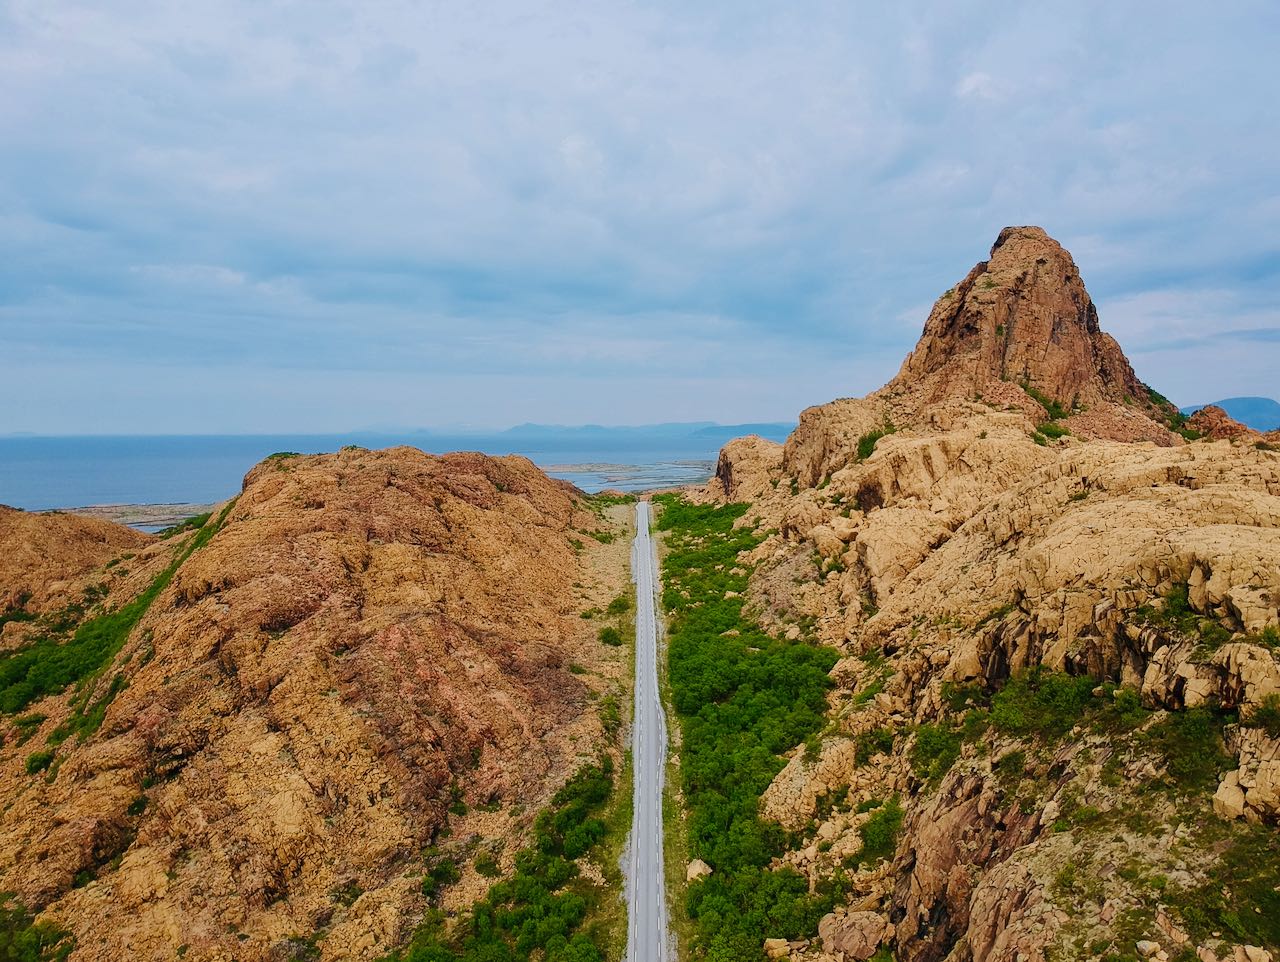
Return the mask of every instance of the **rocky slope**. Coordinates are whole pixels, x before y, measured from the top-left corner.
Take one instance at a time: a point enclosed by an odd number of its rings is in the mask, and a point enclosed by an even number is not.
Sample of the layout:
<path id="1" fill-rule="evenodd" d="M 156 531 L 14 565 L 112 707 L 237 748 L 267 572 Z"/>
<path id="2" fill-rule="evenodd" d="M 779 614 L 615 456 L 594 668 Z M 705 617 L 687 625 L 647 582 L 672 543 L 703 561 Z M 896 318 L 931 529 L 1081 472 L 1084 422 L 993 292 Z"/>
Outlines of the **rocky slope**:
<path id="1" fill-rule="evenodd" d="M 573 487 L 549 479 L 523 458 L 425 454 L 402 448 L 311 457 L 275 456 L 248 473 L 242 494 L 198 529 L 163 542 L 103 523 L 48 516 L 4 517 L 5 589 L 77 577 L 86 601 L 59 627 L 49 617 L 10 625 L 5 642 L 16 653 L 53 631 L 69 652 L 98 625 L 111 624 L 118 648 L 61 693 L 35 698 L 6 717 L 0 759 L 0 886 L 77 936 L 75 959 L 376 959 L 401 940 L 424 910 L 422 852 L 434 843 L 457 862 L 464 877 L 444 905 L 467 903 L 488 884 L 471 867 L 478 852 L 507 867 L 534 814 L 568 776 L 607 744 L 595 704 L 601 693 L 625 685 L 625 649 L 601 647 L 581 610 L 602 605 L 623 589 L 624 564 L 600 555 L 626 549 L 585 536 L 612 526 Z"/>
<path id="2" fill-rule="evenodd" d="M 1038 228 L 1008 228 L 985 261 L 934 306 L 919 344 L 892 382 L 867 398 L 842 400 L 806 411 L 784 447 L 752 438 L 727 445 L 704 497 L 752 503 L 745 521 L 771 533 L 750 555 L 752 610 L 774 629 L 840 649 L 826 732 L 817 745 L 795 751 L 763 799 L 763 810 L 800 839 L 785 859 L 818 886 L 840 882 L 849 896 L 809 942 L 769 947 L 775 957 L 849 961 L 888 951 L 910 962 L 1162 957 L 1259 959 L 1280 937 L 1280 858 L 1275 831 L 1280 799 L 1280 452 L 1211 411 L 1189 428 L 1162 398 L 1139 382 L 1116 342 L 1105 334 L 1070 256 Z M 868 825 L 891 826 L 902 824 L 892 860 L 853 870 Z"/>
<path id="3" fill-rule="evenodd" d="M 0 544 L 5 548 L 0 554 L 0 613 L 20 609 L 34 614 L 49 612 L 66 604 L 71 595 L 83 590 L 82 578 L 110 560 L 128 552 L 144 549 L 153 539 L 136 531 L 96 519 L 70 514 L 34 514 L 0 505 Z"/>

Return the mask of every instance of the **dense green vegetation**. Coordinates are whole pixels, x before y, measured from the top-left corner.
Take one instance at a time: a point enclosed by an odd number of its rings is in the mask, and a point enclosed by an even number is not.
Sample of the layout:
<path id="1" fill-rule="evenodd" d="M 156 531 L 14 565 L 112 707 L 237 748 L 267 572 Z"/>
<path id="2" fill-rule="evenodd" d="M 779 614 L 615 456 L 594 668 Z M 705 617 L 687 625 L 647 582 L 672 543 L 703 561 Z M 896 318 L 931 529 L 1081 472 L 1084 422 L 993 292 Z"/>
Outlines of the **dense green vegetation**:
<path id="1" fill-rule="evenodd" d="M 12 893 L 0 893 L 0 962 L 59 962 L 66 959 L 75 946 L 70 934 L 47 922 L 36 923 L 32 914 L 17 899 Z"/>
<path id="2" fill-rule="evenodd" d="M 73 733 L 86 737 L 100 725 L 107 706 L 124 686 L 124 677 L 117 675 L 100 698 L 91 701 L 89 684 L 114 658 L 155 599 L 166 588 L 180 565 L 214 536 L 231 508 L 230 503 L 214 524 L 204 524 L 170 564 L 143 592 L 120 608 L 75 622 L 83 612 L 82 605 L 42 621 L 42 632 L 31 645 L 0 655 L 0 713 L 17 713 L 39 698 L 62 691 L 75 682 L 82 687 L 71 718 L 50 737 L 55 745 Z M 97 600 L 101 595 L 92 591 L 87 601 Z"/>
<path id="3" fill-rule="evenodd" d="M 694 924 L 696 957 L 725 962 L 761 958 L 764 938 L 810 936 L 837 896 L 834 890 L 809 894 L 806 879 L 789 869 L 770 870 L 770 860 L 784 852 L 785 836 L 780 827 L 759 818 L 759 798 L 783 763 L 779 756 L 822 728 L 835 652 L 800 641 L 788 642 L 769 637 L 743 611 L 743 598 L 724 595 L 746 590 L 747 574 L 737 555 L 761 541 L 751 529 L 733 526 L 747 506 L 693 506 L 674 496 L 660 496 L 659 530 L 667 532 L 663 598 L 669 614 L 669 675 L 673 701 L 683 732 L 680 775 L 688 809 L 689 854 L 709 862 L 715 873 L 689 887 L 686 908 Z"/>
<path id="4" fill-rule="evenodd" d="M 551 807 L 537 817 L 532 844 L 517 855 L 515 875 L 491 886 L 485 899 L 475 905 L 469 914 L 447 933 L 441 912 L 430 911 L 405 948 L 386 957 L 386 962 L 510 962 L 535 958 L 551 962 L 604 962 L 601 947 L 611 935 L 588 922 L 594 903 L 610 897 L 591 884 L 577 884 L 579 870 L 574 861 L 602 841 L 608 828 L 602 816 L 613 789 L 613 763 L 606 757 L 600 763 L 584 767 L 554 796 Z M 423 892 L 432 897 L 440 887 L 457 879 L 456 866 L 434 857 L 423 883 Z M 475 862 L 484 875 L 498 870 L 491 857 L 482 856 Z"/>
<path id="5" fill-rule="evenodd" d="M 605 626 L 600 629 L 598 633 L 598 639 L 604 644 L 610 646 L 617 647 L 623 644 L 622 636 L 620 632 L 616 627 L 610 626 Z"/>

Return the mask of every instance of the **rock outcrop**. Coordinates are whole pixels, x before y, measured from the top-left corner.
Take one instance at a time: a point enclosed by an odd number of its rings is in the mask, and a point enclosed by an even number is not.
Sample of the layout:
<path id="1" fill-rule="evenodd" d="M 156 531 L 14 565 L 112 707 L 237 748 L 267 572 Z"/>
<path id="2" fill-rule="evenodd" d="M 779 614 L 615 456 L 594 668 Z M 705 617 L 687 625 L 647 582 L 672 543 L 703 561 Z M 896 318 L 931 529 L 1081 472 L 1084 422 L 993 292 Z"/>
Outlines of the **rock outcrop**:
<path id="1" fill-rule="evenodd" d="M 599 645 L 580 610 L 602 604 L 623 589 L 624 565 L 599 565 L 594 553 L 626 549 L 577 536 L 605 525 L 572 486 L 549 479 L 525 459 L 462 455 L 430 456 L 409 448 L 268 459 L 247 474 L 240 497 L 208 524 L 221 527 L 160 544 L 94 523 L 101 542 L 73 557 L 102 576 L 121 548 L 146 545 L 181 561 L 107 670 L 86 681 L 91 697 L 108 701 L 98 730 L 59 742 L 48 773 L 26 775 L 23 759 L 73 713 L 68 691 L 30 705 L 35 731 L 11 729 L 0 752 L 0 885 L 78 936 L 76 959 L 264 960 L 296 957 L 300 938 L 321 931 L 320 959 L 374 959 L 393 948 L 422 913 L 422 852 L 434 843 L 456 847 L 470 898 L 488 884 L 470 869 L 465 846 L 481 834 L 507 864 L 534 814 L 570 773 L 607 744 L 592 699 L 626 679 L 622 650 Z M 0 556 L 47 557 L 42 526 L 8 527 Z M 100 603 L 116 610 L 132 597 L 123 586 Z M 58 531 L 76 521 L 46 519 Z"/>
<path id="2" fill-rule="evenodd" d="M 1195 412 L 1188 420 L 1188 427 L 1203 437 L 1213 440 L 1219 440 L 1243 437 L 1261 437 L 1255 431 L 1231 417 L 1219 406 L 1209 405 Z"/>
<path id="3" fill-rule="evenodd" d="M 867 811 L 897 796 L 905 812 L 895 858 L 846 880 L 850 902 L 822 922 L 820 948 L 791 954 L 806 959 L 866 958 L 884 938 L 903 962 L 1009 962 L 1133 953 L 1135 935 L 1226 956 L 1248 941 L 1181 910 L 1174 894 L 1216 890 L 1221 853 L 1251 853 L 1280 884 L 1280 859 L 1245 824 L 1280 822 L 1275 714 L 1280 702 L 1280 452 L 1211 410 L 1190 424 L 1137 378 L 1116 342 L 1104 333 L 1071 257 L 1038 228 L 1008 228 L 985 261 L 934 306 L 920 343 L 891 383 L 866 398 L 838 400 L 803 412 L 777 463 L 747 444 L 725 448 L 720 477 L 699 496 L 753 501 L 745 521 L 772 533 L 742 562 L 752 565 L 751 608 L 765 625 L 794 638 L 801 623 L 841 653 L 820 750 L 796 748 L 762 799 L 762 811 L 800 839 L 781 861 L 806 874 L 815 890 L 830 883 L 859 849 Z M 1052 734 L 998 698 L 1045 676 L 1085 700 Z M 1167 894 L 1143 887 L 1147 876 L 1171 879 Z M 867 738 L 894 749 L 867 753 Z M 750 478 L 739 490 L 723 479 Z"/>
<path id="4" fill-rule="evenodd" d="M 1097 312 L 1071 255 L 1039 227 L 1007 227 L 998 234 L 989 259 L 976 265 L 958 286 L 944 293 L 932 309 L 920 341 L 887 388 L 921 395 L 931 404 L 949 397 L 969 397 L 989 391 L 993 384 L 1011 382 L 1031 387 L 1069 407 L 1107 403 L 1150 405 L 1145 386 L 1140 382 L 1116 340 L 1100 330 Z"/>

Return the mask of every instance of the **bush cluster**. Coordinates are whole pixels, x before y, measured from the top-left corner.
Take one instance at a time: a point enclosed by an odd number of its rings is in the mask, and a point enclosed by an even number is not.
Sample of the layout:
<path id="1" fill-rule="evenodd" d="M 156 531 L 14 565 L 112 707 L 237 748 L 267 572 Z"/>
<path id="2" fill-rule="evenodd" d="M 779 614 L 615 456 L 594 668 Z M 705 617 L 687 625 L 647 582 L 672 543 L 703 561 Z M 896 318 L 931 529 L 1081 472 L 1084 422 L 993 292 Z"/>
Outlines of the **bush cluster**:
<path id="1" fill-rule="evenodd" d="M 613 789 L 613 763 L 606 757 L 599 763 L 583 767 L 554 797 L 550 808 L 536 819 L 532 844 L 516 856 L 514 875 L 491 886 L 487 895 L 451 933 L 445 933 L 441 914 L 430 912 L 405 948 L 386 957 L 384 962 L 491 962 L 537 958 L 550 962 L 603 962 L 603 955 L 594 938 L 581 930 L 594 898 L 601 898 L 593 886 L 574 886 L 580 870 L 574 862 L 602 839 L 607 828 L 600 815 Z M 434 895 L 441 886 L 458 878 L 452 862 L 438 862 L 423 881 L 424 891 Z M 484 875 L 498 870 L 490 855 L 477 858 L 476 867 Z"/>
<path id="2" fill-rule="evenodd" d="M 800 641 L 788 642 L 768 636 L 744 613 L 742 597 L 747 577 L 738 555 L 761 541 L 751 529 L 734 526 L 747 507 L 692 505 L 674 496 L 662 496 L 658 529 L 668 532 L 662 599 L 669 613 L 669 667 L 673 701 L 683 732 L 680 775 L 687 804 L 690 854 L 711 864 L 715 873 L 690 887 L 685 906 L 695 926 L 695 954 L 720 962 L 760 959 L 765 937 L 809 937 L 835 900 L 833 891 L 810 894 L 806 880 L 791 869 L 772 870 L 769 863 L 786 848 L 783 830 L 759 817 L 760 796 L 784 763 L 780 755 L 822 729 L 835 652 Z"/>

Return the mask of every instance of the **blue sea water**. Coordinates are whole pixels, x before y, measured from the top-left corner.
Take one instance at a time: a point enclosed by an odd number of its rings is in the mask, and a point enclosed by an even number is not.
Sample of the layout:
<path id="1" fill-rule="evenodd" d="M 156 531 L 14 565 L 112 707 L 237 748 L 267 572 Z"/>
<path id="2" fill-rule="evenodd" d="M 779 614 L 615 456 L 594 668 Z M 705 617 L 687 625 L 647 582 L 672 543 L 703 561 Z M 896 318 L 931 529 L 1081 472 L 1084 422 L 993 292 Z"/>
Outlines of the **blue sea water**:
<path id="1" fill-rule="evenodd" d="M 649 435 L 636 431 L 597 435 L 571 430 L 559 432 L 542 430 L 525 435 L 501 434 L 484 435 L 386 434 L 62 437 L 0 437 L 0 502 L 29 511 L 106 504 L 212 503 L 238 493 L 244 474 L 263 458 L 279 450 L 306 453 L 332 452 L 350 443 L 376 449 L 405 443 L 433 453 L 466 450 L 496 455 L 522 454 L 557 477 L 568 479 L 590 493 L 609 487 L 633 490 L 706 481 L 724 438 L 713 435 L 674 436 L 659 432 Z"/>

